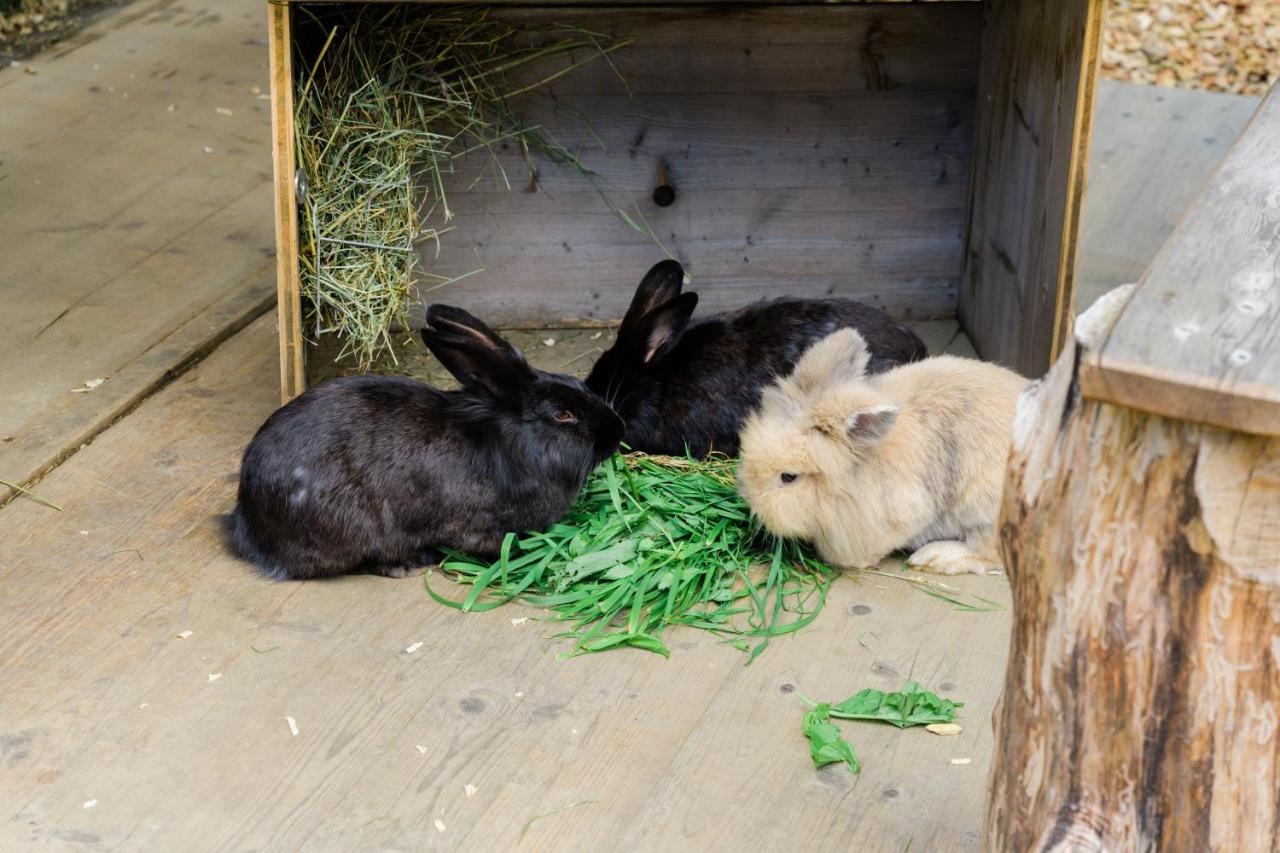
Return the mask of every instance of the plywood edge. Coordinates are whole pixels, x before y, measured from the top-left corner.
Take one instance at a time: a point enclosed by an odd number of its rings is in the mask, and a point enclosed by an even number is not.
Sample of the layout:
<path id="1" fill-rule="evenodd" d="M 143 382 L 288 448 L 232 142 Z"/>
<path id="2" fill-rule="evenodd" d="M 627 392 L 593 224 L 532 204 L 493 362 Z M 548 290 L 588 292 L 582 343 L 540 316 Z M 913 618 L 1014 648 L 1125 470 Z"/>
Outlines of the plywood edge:
<path id="1" fill-rule="evenodd" d="M 1206 424 L 1245 433 L 1280 437 L 1280 394 L 1275 387 L 1252 384 L 1237 384 L 1226 390 L 1205 377 L 1167 371 L 1106 356 L 1104 351 L 1091 351 L 1081 363 L 1079 377 L 1081 392 L 1085 398 L 1114 404 L 1174 419 Z"/>
<path id="2" fill-rule="evenodd" d="M 1072 147 L 1072 161 L 1069 169 L 1067 206 L 1062 237 L 1062 251 L 1058 274 L 1053 337 L 1050 348 L 1049 363 L 1055 362 L 1065 346 L 1072 329 L 1075 310 L 1076 274 L 1080 244 L 1081 215 L 1083 210 L 1091 145 L 1103 22 L 1105 15 L 1105 0 L 1087 0 L 1085 36 L 1078 88 Z"/>
<path id="3" fill-rule="evenodd" d="M 271 91 L 278 312 L 278 328 L 280 348 L 281 400 L 286 403 L 306 388 L 302 327 L 301 291 L 299 275 L 298 231 L 295 192 L 296 169 L 293 120 L 294 113 L 293 96 L 291 13 L 286 0 L 271 0 L 268 5 L 268 44 Z"/>

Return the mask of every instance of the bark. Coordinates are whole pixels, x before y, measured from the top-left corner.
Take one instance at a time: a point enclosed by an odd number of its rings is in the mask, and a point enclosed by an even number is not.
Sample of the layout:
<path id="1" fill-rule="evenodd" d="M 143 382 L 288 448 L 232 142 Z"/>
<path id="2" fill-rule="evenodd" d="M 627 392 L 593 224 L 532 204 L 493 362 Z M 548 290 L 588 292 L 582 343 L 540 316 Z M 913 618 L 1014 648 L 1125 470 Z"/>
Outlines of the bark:
<path id="1" fill-rule="evenodd" d="M 986 828 L 989 850 L 1191 850 L 1256 851 L 1277 849 L 1280 789 L 1280 442 L 1151 415 L 1081 398 L 1075 374 L 1089 347 L 1089 328 L 1020 406 L 999 531 L 1014 598 L 1014 629 L 1003 697 L 995 715 L 996 738 Z"/>

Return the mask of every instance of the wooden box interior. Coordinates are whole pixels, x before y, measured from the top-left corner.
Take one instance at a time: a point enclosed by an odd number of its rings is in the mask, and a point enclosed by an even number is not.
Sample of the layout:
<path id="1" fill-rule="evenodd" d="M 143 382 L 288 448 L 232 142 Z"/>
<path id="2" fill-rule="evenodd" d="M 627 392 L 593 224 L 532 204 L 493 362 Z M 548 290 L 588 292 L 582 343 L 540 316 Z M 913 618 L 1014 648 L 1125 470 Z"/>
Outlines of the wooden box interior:
<path id="1" fill-rule="evenodd" d="M 987 2 L 649 5 L 496 5 L 490 15 L 529 24 L 570 24 L 632 42 L 603 59 L 588 62 L 517 99 L 517 113 L 578 154 L 592 177 L 534 156 L 531 166 L 515 144 L 463 157 L 445 186 L 455 218 L 441 239 L 419 245 L 423 268 L 440 275 L 469 277 L 416 299 L 410 325 L 421 326 L 426 301 L 452 302 L 505 329 L 606 326 L 619 320 L 641 275 L 667 252 L 685 264 L 705 314 L 773 296 L 839 296 L 864 300 L 906 320 L 958 318 L 981 355 L 1037 376 L 1046 369 L 1069 329 L 1074 251 L 1100 16 L 1098 0 L 1077 0 L 1053 9 L 1017 0 Z M 370 3 L 294 3 L 279 15 L 295 68 L 307 68 L 324 32 L 314 13 L 330 24 Z M 284 323 L 281 341 L 286 398 L 299 390 L 300 377 Z M 675 203 L 660 207 L 651 197 L 663 174 L 676 189 Z M 541 76 L 584 55 L 535 69 Z M 282 272 L 282 307 L 289 290 Z M 296 81 L 292 69 L 276 80 Z"/>

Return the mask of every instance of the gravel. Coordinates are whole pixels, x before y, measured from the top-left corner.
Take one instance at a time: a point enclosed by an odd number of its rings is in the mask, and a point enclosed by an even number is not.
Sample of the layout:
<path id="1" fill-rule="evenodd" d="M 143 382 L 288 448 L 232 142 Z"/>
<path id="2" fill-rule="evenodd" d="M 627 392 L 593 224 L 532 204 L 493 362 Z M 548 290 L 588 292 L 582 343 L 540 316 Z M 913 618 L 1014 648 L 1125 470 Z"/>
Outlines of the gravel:
<path id="1" fill-rule="evenodd" d="M 1240 94 L 1258 95 L 1264 93 L 1280 76 L 1280 0 L 1249 0 L 1245 2 L 1223 3 L 1206 0 L 1110 0 L 1103 37 L 1102 73 L 1107 78 L 1132 82 Z"/>

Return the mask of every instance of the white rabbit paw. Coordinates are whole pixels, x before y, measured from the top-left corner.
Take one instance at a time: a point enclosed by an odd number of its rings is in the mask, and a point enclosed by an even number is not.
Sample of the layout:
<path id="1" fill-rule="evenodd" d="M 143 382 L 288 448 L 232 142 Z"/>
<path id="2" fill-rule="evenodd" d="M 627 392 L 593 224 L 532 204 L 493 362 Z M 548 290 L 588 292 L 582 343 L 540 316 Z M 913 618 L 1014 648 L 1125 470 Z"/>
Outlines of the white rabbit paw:
<path id="1" fill-rule="evenodd" d="M 963 542 L 951 540 L 942 540 L 928 543 L 915 551 L 906 561 L 909 567 L 946 575 L 953 575 L 969 573 L 978 574 L 985 574 L 993 570 L 1000 570 L 1001 566 L 977 555 Z"/>

